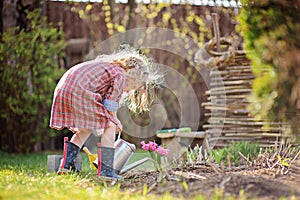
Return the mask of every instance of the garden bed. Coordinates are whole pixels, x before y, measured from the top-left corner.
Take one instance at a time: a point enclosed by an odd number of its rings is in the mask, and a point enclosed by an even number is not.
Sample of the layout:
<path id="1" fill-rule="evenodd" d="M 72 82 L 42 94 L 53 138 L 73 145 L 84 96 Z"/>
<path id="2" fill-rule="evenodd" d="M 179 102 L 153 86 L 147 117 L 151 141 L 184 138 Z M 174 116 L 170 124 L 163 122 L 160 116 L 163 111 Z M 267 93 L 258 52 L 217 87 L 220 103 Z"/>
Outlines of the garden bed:
<path id="1" fill-rule="evenodd" d="M 259 167 L 248 167 L 244 166 L 220 169 L 215 166 L 203 165 L 192 165 L 168 170 L 168 174 L 159 182 L 159 173 L 154 171 L 150 172 L 141 171 L 129 172 L 124 175 L 125 180 L 120 182 L 122 190 L 129 190 L 134 192 L 143 191 L 149 193 L 161 195 L 167 192 L 176 197 L 181 197 L 190 198 L 196 195 L 201 194 L 207 197 L 219 196 L 232 196 L 236 197 L 240 196 L 249 198 L 260 199 L 278 199 L 282 197 L 293 198 L 293 197 L 300 198 L 300 162 L 297 162 L 292 166 L 286 175 L 280 175 L 277 169 L 270 169 Z M 146 184 L 148 188 L 144 188 Z"/>

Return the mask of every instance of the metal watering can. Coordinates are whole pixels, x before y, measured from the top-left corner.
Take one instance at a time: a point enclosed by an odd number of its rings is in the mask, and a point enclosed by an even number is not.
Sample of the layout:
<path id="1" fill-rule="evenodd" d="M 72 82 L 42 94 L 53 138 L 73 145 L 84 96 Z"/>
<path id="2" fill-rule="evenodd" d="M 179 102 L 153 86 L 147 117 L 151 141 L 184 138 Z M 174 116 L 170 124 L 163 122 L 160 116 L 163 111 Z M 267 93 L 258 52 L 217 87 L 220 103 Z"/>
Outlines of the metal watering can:
<path id="1" fill-rule="evenodd" d="M 119 133 L 118 139 L 115 141 L 114 146 L 115 150 L 114 163 L 114 169 L 117 174 L 122 174 L 140 165 L 149 160 L 149 158 L 147 157 L 132 163 L 125 166 L 125 165 L 130 158 L 132 156 L 136 149 L 135 145 L 128 142 L 120 138 L 120 134 Z M 98 158 L 93 162 L 97 167 L 98 163 Z"/>

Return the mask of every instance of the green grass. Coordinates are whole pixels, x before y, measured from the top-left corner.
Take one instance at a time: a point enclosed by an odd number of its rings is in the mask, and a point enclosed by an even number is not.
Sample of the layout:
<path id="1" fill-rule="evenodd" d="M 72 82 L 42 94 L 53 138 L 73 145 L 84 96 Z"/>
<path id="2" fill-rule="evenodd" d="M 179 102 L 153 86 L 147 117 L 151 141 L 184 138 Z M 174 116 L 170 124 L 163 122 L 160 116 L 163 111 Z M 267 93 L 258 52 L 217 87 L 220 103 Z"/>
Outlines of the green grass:
<path id="1" fill-rule="evenodd" d="M 168 194 L 161 196 L 148 195 L 143 195 L 143 191 L 133 193 L 128 190 L 121 190 L 119 184 L 112 186 L 108 186 L 96 176 L 96 171 L 91 171 L 89 168 L 89 164 L 86 156 L 82 154 L 83 161 L 82 172 L 79 174 L 74 174 L 59 176 L 54 173 L 47 173 L 47 154 L 26 154 L 18 155 L 2 153 L 0 151 L 0 200 L 5 199 L 64 199 L 62 200 L 71 199 L 147 199 L 151 198 L 162 199 L 176 199 Z M 133 157 L 132 160 L 139 159 Z M 138 156 L 142 156 L 141 154 L 137 154 Z"/>

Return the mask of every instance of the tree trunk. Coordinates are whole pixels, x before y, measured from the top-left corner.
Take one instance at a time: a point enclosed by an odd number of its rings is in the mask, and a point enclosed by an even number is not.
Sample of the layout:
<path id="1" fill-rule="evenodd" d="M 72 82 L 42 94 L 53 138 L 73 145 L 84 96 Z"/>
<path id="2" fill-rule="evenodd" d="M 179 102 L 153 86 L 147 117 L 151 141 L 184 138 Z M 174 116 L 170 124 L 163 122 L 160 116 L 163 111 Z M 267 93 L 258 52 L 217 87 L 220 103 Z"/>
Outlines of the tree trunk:
<path id="1" fill-rule="evenodd" d="M 17 23 L 18 14 L 17 7 L 17 0 L 4 0 L 0 2 L 3 4 L 2 5 L 1 16 L 2 30 L 0 31 L 5 32 L 8 28 L 12 27 L 15 27 Z"/>
<path id="2" fill-rule="evenodd" d="M 0 38 L 2 36 L 3 30 L 3 20 L 2 15 L 3 5 L 3 1 L 1 0 L 0 3 L 0 17 L 1 15 L 0 22 Z M 1 142 L 1 138 L 0 140 Z"/>
<path id="3" fill-rule="evenodd" d="M 127 24 L 127 25 L 126 29 L 129 30 L 131 26 L 133 18 L 134 11 L 135 1 L 136 0 L 128 0 L 128 4 L 130 8 L 129 11 L 128 15 L 129 17 Z"/>

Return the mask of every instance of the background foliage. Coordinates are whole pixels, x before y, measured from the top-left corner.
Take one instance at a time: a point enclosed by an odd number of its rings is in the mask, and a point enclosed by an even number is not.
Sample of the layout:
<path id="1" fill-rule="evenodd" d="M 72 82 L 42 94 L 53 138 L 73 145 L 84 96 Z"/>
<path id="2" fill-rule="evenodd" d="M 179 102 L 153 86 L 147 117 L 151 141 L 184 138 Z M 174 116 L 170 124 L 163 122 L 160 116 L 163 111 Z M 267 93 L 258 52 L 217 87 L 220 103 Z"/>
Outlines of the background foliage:
<path id="1" fill-rule="evenodd" d="M 207 86 L 201 75 L 208 72 L 204 70 L 199 73 L 200 70 L 195 68 L 194 57 L 195 52 L 207 41 L 213 37 L 211 14 L 213 12 L 219 13 L 222 18 L 220 22 L 221 35 L 230 34 L 234 31 L 235 16 L 234 9 L 230 8 L 197 6 L 188 3 L 184 4 L 162 3 L 158 3 L 154 0 L 151 4 L 136 3 L 132 0 L 125 4 L 118 4 L 113 1 L 104 0 L 101 7 L 93 3 L 89 3 L 84 6 L 73 3 L 69 3 L 73 6 L 71 10 L 78 14 L 80 18 L 92 27 L 100 27 L 94 31 L 91 27 L 91 35 L 97 41 L 102 41 L 103 34 L 105 36 L 104 40 L 119 33 L 125 32 L 135 28 L 155 27 L 162 28 L 166 28 L 175 32 L 175 39 L 161 41 L 161 46 L 164 47 L 170 46 L 174 52 L 188 52 L 187 59 L 184 59 L 170 52 L 164 51 L 158 48 L 154 49 L 142 49 L 146 54 L 151 56 L 156 63 L 160 63 L 170 67 L 183 75 L 195 91 L 199 103 L 207 101 L 205 93 Z M 164 128 L 171 128 L 180 126 L 181 115 L 180 106 L 177 98 L 172 91 L 165 89 L 161 93 L 160 98 L 164 104 L 168 116 Z M 131 35 L 124 39 L 133 46 L 141 46 L 151 40 L 155 41 L 162 36 L 158 33 L 154 32 L 137 38 Z M 142 126 L 146 126 L 151 122 L 147 112 L 145 114 L 134 119 L 136 123 Z M 199 107 L 201 115 L 199 121 L 198 130 L 202 130 L 202 124 L 206 121 L 204 116 L 205 110 L 201 107 Z M 190 38 L 198 45 L 190 46 L 187 41 L 185 45 L 181 45 L 177 42 L 185 38 Z M 193 108 L 187 111 L 190 112 L 191 117 L 197 118 L 193 113 Z M 140 130 L 135 131 L 144 136 L 150 133 L 145 133 Z M 96 32 L 102 28 L 101 34 Z M 97 42 L 93 42 L 94 46 L 97 46 Z M 185 127 L 191 124 L 184 124 Z"/>
<path id="2" fill-rule="evenodd" d="M 251 109 L 254 111 L 254 115 L 261 119 L 266 119 L 287 122 L 291 124 L 293 134 L 299 134 L 299 124 L 300 96 L 300 60 L 299 56 L 300 52 L 300 15 L 298 1 L 277 1 L 263 0 L 265 1 L 253 0 L 249 1 L 245 0 L 240 14 L 238 18 L 240 22 L 239 28 L 242 32 L 245 42 L 245 49 L 252 53 L 248 54 L 252 62 L 252 68 L 257 77 L 254 82 L 253 86 L 254 92 L 251 98 L 253 103 Z"/>
<path id="3" fill-rule="evenodd" d="M 48 128 L 51 104 L 53 91 L 57 81 L 64 71 L 64 69 L 60 69 L 58 61 L 59 57 L 63 56 L 65 45 L 63 32 L 57 28 L 53 28 L 47 22 L 46 18 L 40 16 L 40 10 L 38 9 L 31 12 L 27 12 L 27 18 L 30 23 L 28 27 L 24 28 L 16 27 L 10 29 L 2 34 L 2 40 L 0 44 L 0 58 L 1 89 L 0 96 L 1 106 L 0 113 L 1 125 L 0 129 L 1 133 L 1 150 L 13 152 L 23 152 L 32 151 L 37 142 L 43 140 L 51 134 Z"/>
<path id="4" fill-rule="evenodd" d="M 220 24 L 221 36 L 234 30 L 235 23 L 234 10 L 229 8 L 206 6 L 197 6 L 186 4 L 165 4 L 153 3 L 149 4 L 137 3 L 133 0 L 129 0 L 128 3 L 118 3 L 106 0 L 101 3 L 88 2 L 58 1 L 34 1 L 3 2 L 1 13 L 3 30 L 8 32 L 2 34 L 0 58 L 1 62 L 1 80 L 5 87 L 1 88 L 1 114 L 0 121 L 3 125 L 0 129 L 1 133 L 0 138 L 1 150 L 12 152 L 19 152 L 30 151 L 34 149 L 46 150 L 59 148 L 61 133 L 50 139 L 47 137 L 52 134 L 48 126 L 53 89 L 57 80 L 65 69 L 59 69 L 58 58 L 63 57 L 65 62 L 70 58 L 76 57 L 73 62 L 82 61 L 86 58 L 80 57 L 83 53 L 80 47 L 76 51 L 68 52 L 70 41 L 74 39 L 85 39 L 88 43 L 87 51 L 97 46 L 97 42 L 105 40 L 111 36 L 134 28 L 155 27 L 167 28 L 178 32 L 178 39 L 188 36 L 201 46 L 204 42 L 212 37 L 210 12 L 219 13 L 221 17 Z M 206 84 L 198 71 L 194 68 L 193 64 L 169 52 L 156 49 L 149 52 L 156 62 L 170 66 L 183 75 L 190 83 L 194 89 L 200 103 L 206 100 Z M 165 124 L 165 128 L 178 127 L 180 123 L 180 108 L 178 100 L 172 91 L 163 91 L 162 99 L 168 115 L 168 119 Z M 35 8 L 42 8 L 42 15 L 49 17 L 47 21 L 37 16 L 26 19 L 27 11 Z M 147 112 L 144 116 L 138 116 L 135 120 L 141 127 L 151 122 Z M 185 44 L 184 48 L 189 54 L 189 61 L 193 60 L 193 52 L 198 51 L 198 46 L 191 47 Z M 201 114 L 199 121 L 199 129 L 204 121 L 204 109 L 200 106 Z M 133 37 L 132 44 L 138 45 L 141 41 Z M 63 39 L 68 42 L 68 47 L 64 49 Z M 62 68 L 72 67 L 68 63 L 64 63 Z M 15 26 L 19 27 L 7 31 L 7 27 Z M 177 41 L 166 41 L 167 44 L 172 43 Z M 160 37 L 152 33 L 153 38 Z M 46 22 L 53 22 L 53 26 L 48 24 Z M 183 46 L 177 45 L 181 50 Z M 84 52 L 84 57 L 89 52 Z M 65 50 L 66 55 L 61 54 Z M 139 129 L 135 131 L 143 133 Z M 60 32 L 62 27 L 64 33 Z"/>

